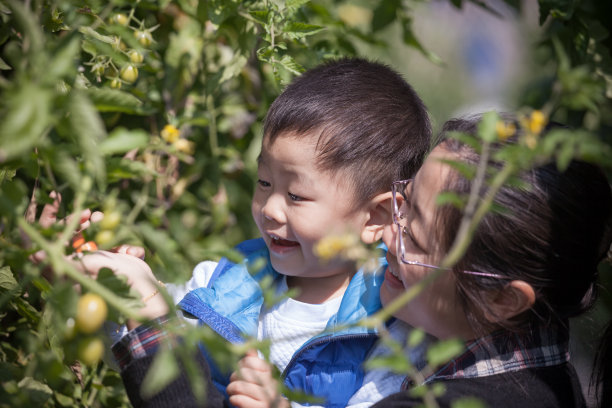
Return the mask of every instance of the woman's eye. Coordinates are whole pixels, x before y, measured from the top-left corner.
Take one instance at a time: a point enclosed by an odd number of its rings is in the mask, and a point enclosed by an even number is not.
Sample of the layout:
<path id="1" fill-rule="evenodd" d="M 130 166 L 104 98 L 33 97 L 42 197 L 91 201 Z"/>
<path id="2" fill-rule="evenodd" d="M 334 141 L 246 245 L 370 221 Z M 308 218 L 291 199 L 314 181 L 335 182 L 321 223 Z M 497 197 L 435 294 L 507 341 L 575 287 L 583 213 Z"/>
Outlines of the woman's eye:
<path id="1" fill-rule="evenodd" d="M 260 186 L 265 187 L 270 187 L 271 185 L 272 184 L 264 180 L 260 179 L 258 179 L 257 182 Z"/>
<path id="2" fill-rule="evenodd" d="M 296 195 L 289 192 L 288 193 L 288 197 L 293 201 L 301 201 L 304 199 L 301 197 Z"/>

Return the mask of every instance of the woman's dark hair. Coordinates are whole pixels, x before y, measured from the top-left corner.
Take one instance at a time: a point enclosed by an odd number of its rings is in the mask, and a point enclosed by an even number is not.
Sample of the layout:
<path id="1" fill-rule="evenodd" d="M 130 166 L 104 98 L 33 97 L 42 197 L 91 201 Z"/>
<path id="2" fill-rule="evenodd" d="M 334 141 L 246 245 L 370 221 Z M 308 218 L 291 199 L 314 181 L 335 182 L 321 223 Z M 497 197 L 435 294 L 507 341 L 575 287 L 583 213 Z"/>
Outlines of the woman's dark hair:
<path id="1" fill-rule="evenodd" d="M 355 207 L 359 206 L 381 192 L 388 190 L 393 181 L 412 177 L 420 167 L 431 145 L 431 128 L 428 113 L 421 99 L 411 86 L 396 72 L 386 65 L 359 58 L 344 58 L 330 61 L 309 70 L 294 80 L 272 104 L 264 121 L 264 136 L 272 143 L 278 136 L 308 137 L 317 136 L 317 165 L 324 171 L 344 171 L 355 188 L 357 201 Z"/>
<path id="2" fill-rule="evenodd" d="M 580 161 L 572 161 L 565 170 L 559 171 L 555 163 L 544 164 L 519 175 L 523 186 L 506 185 L 495 195 L 494 206 L 500 210 L 488 213 L 476 229 L 473 240 L 464 257 L 454 267 L 455 271 L 472 270 L 498 274 L 529 283 L 537 293 L 534 307 L 524 316 L 520 316 L 519 323 L 528 318 L 549 322 L 578 315 L 589 309 L 594 304 L 598 265 L 606 253 L 610 240 L 610 224 L 612 201 L 609 182 L 599 166 Z M 483 290 L 504 283 L 488 278 L 456 273 L 459 291 L 473 322 L 483 322 L 476 313 L 486 302 L 479 297 Z M 462 214 L 456 207 L 444 206 L 439 210 L 437 222 L 446 228 L 437 228 L 445 234 L 439 238 L 442 250 L 448 249 L 456 235 Z M 448 138 L 441 141 L 441 146 L 461 161 L 476 164 L 481 158 L 473 149 L 455 139 Z M 444 125 L 443 133 L 456 131 L 475 135 L 480 116 L 451 120 Z M 462 194 L 468 194 L 472 183 L 455 172 L 444 188 Z M 498 167 L 501 163 L 489 163 Z M 480 194 L 487 192 L 485 187 Z"/>
<path id="3" fill-rule="evenodd" d="M 496 195 L 494 203 L 497 210 L 488 213 L 477 227 L 472 241 L 464 256 L 454 267 L 458 293 L 475 330 L 489 330 L 493 328 L 484 323 L 482 306 L 487 304 L 483 296 L 489 290 L 500 290 L 505 281 L 462 273 L 465 270 L 488 272 L 527 282 L 534 288 L 536 294 L 535 305 L 529 310 L 511 321 L 499 323 L 507 328 L 519 329 L 526 321 L 555 322 L 565 325 L 568 318 L 582 314 L 595 302 L 599 263 L 606 257 L 612 238 L 612 195 L 609 182 L 601 169 L 596 165 L 575 159 L 562 171 L 553 163 L 547 163 L 520 174 L 521 185 L 506 185 Z M 448 121 L 443 128 L 440 146 L 463 163 L 477 164 L 481 156 L 475 150 L 456 139 L 443 137 L 451 131 L 475 135 L 481 115 Z M 596 394 L 604 406 L 612 406 L 612 371 L 610 367 L 612 360 L 612 324 L 602 340 L 592 381 L 597 384 Z M 448 250 L 456 236 L 462 215 L 461 209 L 447 205 L 439 208 L 436 218 L 439 245 L 442 251 Z M 445 185 L 444 190 L 464 194 L 470 193 L 471 182 L 455 171 Z M 504 121 L 514 120 L 511 115 L 503 114 Z M 489 165 L 499 168 L 502 164 L 490 161 Z M 479 195 L 485 194 L 487 188 L 483 187 Z M 516 136 L 507 142 L 516 143 Z M 553 124 L 547 130 L 561 125 Z"/>

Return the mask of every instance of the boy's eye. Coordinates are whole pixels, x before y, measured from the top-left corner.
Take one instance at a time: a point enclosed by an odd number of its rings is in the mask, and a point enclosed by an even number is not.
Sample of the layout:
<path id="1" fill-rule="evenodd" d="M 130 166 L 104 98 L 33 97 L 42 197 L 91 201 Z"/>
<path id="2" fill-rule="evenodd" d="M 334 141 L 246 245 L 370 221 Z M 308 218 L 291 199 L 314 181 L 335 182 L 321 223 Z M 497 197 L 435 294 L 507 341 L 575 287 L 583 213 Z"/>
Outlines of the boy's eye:
<path id="1" fill-rule="evenodd" d="M 290 200 L 295 201 L 301 201 L 304 199 L 301 197 L 296 195 L 289 192 L 288 191 L 288 195 L 290 199 Z"/>
<path id="2" fill-rule="evenodd" d="M 272 184 L 264 180 L 260 179 L 258 179 L 257 182 L 260 186 L 265 187 L 270 187 L 271 185 Z"/>

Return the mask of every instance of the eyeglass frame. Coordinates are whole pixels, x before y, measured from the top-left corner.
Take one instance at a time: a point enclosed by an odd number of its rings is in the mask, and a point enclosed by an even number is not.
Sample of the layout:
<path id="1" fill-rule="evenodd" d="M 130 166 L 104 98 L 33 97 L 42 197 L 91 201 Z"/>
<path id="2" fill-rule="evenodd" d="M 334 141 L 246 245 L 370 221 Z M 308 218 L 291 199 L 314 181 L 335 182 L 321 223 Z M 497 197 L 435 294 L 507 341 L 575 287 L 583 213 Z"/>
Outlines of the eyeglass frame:
<path id="1" fill-rule="evenodd" d="M 445 268 L 413 260 L 406 259 L 406 254 L 404 242 L 402 235 L 406 227 L 401 225 L 400 222 L 406 215 L 401 212 L 397 200 L 398 186 L 403 186 L 399 192 L 405 202 L 409 201 L 405 191 L 408 185 L 415 180 L 411 177 L 410 179 L 400 180 L 392 182 L 392 218 L 394 223 L 398 228 L 396 250 L 401 253 L 399 258 L 404 264 L 420 266 L 433 269 L 439 269 L 450 270 L 450 268 Z M 472 275 L 492 278 L 509 280 L 511 278 L 501 275 L 492 273 L 464 270 L 461 272 Z"/>

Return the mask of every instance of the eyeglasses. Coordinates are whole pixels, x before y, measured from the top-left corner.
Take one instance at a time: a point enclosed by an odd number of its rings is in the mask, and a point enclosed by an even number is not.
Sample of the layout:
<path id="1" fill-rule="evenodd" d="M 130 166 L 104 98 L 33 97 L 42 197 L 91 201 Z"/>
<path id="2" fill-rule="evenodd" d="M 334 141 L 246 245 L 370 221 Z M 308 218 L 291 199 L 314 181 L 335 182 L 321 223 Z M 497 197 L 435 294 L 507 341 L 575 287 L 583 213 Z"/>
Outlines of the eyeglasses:
<path id="1" fill-rule="evenodd" d="M 406 254 L 406 248 L 408 241 L 412 241 L 409 231 L 408 218 L 408 211 L 402 212 L 402 204 L 398 203 L 398 194 L 402 196 L 404 208 L 411 202 L 407 192 L 413 179 L 409 179 L 392 182 L 392 206 L 393 221 L 398 227 L 398 236 L 396 242 L 396 251 L 400 254 L 400 258 L 403 263 L 410 265 L 415 265 L 435 269 L 445 269 L 438 266 L 424 263 L 418 261 L 407 259 Z M 510 278 L 497 274 L 464 270 L 463 273 L 479 276 L 501 279 L 508 279 Z"/>

